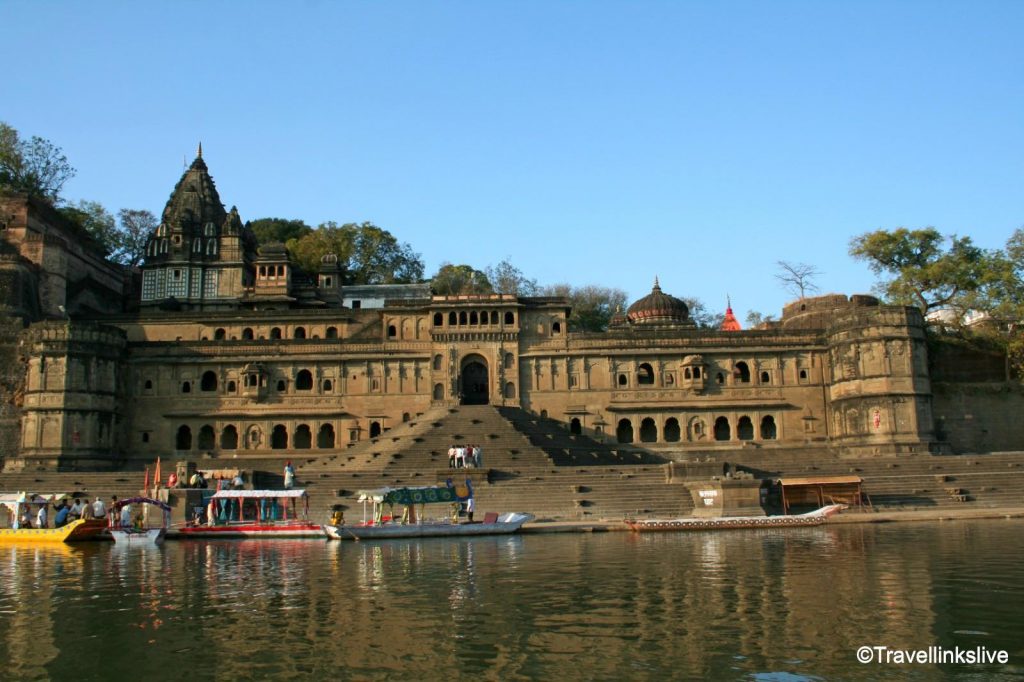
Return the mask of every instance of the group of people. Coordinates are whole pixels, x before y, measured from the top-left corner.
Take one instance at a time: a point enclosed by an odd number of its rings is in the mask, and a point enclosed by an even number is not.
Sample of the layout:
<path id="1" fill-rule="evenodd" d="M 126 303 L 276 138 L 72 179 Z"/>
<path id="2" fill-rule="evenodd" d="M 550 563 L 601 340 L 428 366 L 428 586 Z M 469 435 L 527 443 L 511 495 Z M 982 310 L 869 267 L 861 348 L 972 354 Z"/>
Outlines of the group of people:
<path id="1" fill-rule="evenodd" d="M 482 467 L 482 449 L 477 445 L 453 445 L 448 449 L 449 468 L 478 468 Z"/>
<path id="2" fill-rule="evenodd" d="M 73 504 L 67 497 L 62 497 L 53 504 L 53 528 L 60 528 L 76 520 L 104 519 L 107 514 L 107 507 L 100 497 L 96 497 L 94 502 L 90 503 L 87 498 L 83 503 L 81 498 L 74 498 Z M 49 503 L 36 505 L 24 504 L 22 508 L 21 516 L 15 528 L 33 528 L 40 529 L 49 528 Z M 131 505 L 125 505 L 121 510 L 121 525 L 131 525 Z M 117 496 L 112 496 L 111 505 L 117 502 Z M 32 508 L 38 506 L 34 513 Z"/>
<path id="3" fill-rule="evenodd" d="M 201 470 L 196 470 L 188 480 L 186 485 L 180 486 L 181 482 L 176 473 L 172 472 L 168 478 L 168 488 L 176 488 L 183 487 L 201 489 L 205 489 L 210 488 L 211 484 Z M 241 472 L 236 472 L 234 477 L 229 477 L 226 473 L 223 477 L 217 474 L 212 475 L 212 484 L 216 490 L 244 489 L 245 485 L 242 477 Z"/>

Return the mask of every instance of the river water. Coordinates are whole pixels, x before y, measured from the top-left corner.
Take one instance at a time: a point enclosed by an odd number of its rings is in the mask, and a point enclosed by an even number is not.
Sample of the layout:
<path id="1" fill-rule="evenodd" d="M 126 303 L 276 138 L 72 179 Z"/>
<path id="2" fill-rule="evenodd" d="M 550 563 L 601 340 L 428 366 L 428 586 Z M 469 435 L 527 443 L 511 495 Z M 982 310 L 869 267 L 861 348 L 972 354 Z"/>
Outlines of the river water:
<path id="1" fill-rule="evenodd" d="M 240 679 L 244 678 L 642 680 L 688 679 L 741 680 L 1020 679 L 1024 674 L 1024 520 L 851 525 L 777 531 L 736 531 L 711 534 L 654 534 L 608 533 L 346 543 L 315 541 L 184 541 L 157 548 L 124 548 L 105 543 L 43 548 L 0 546 L 0 679 Z M 858 663 L 855 653 L 860 646 L 1007 650 L 1010 663 L 985 665 Z"/>

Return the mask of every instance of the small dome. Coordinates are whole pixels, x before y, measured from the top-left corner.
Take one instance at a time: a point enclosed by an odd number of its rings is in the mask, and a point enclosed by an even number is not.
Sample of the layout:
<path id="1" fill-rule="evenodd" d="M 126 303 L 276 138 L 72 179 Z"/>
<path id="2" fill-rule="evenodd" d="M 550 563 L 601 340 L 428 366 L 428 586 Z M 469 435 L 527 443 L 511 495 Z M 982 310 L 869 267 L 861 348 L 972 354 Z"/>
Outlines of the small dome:
<path id="1" fill-rule="evenodd" d="M 663 293 L 656 277 L 654 285 L 650 294 L 634 302 L 627 310 L 627 316 L 630 323 L 635 324 L 676 324 L 689 322 L 689 311 L 687 305 L 681 300 L 670 295 Z"/>
<path id="2" fill-rule="evenodd" d="M 622 311 L 620 306 L 616 306 L 616 309 L 609 321 L 609 327 L 616 327 L 621 326 L 627 324 L 627 320 L 626 316 Z"/>

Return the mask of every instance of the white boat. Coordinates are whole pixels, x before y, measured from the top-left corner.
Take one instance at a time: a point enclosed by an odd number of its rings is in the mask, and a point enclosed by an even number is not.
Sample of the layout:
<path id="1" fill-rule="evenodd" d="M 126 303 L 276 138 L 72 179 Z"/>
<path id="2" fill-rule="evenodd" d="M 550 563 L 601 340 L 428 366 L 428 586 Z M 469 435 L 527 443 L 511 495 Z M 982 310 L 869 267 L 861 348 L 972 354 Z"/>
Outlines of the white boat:
<path id="1" fill-rule="evenodd" d="M 515 533 L 527 522 L 535 517 L 530 514 L 515 512 L 501 514 L 487 513 L 481 521 L 459 521 L 459 513 L 464 505 L 471 508 L 473 497 L 472 483 L 468 478 L 464 484 L 455 484 L 449 479 L 445 485 L 416 487 L 388 488 L 360 491 L 357 498 L 364 504 L 364 517 L 361 523 L 350 525 L 336 522 L 322 526 L 329 539 L 346 540 L 470 536 Z M 425 520 L 424 509 L 426 504 L 445 504 L 451 507 L 452 512 L 448 518 L 441 520 Z M 400 517 L 385 513 L 385 506 L 393 512 L 395 504 L 405 507 Z M 366 518 L 366 503 L 372 503 L 372 518 Z"/>
<path id="2" fill-rule="evenodd" d="M 109 524 L 108 532 L 115 542 L 121 545 L 156 545 L 163 542 L 168 528 L 171 509 L 169 505 L 159 500 L 146 497 L 135 497 L 120 500 L 113 504 L 109 512 Z M 133 504 L 146 505 L 161 510 L 162 525 L 158 527 L 147 527 L 121 524 L 119 519 L 121 508 Z"/>
<path id="3" fill-rule="evenodd" d="M 804 514 L 777 516 L 696 517 L 686 517 L 674 519 L 626 519 L 625 523 L 635 532 L 669 531 L 696 531 L 742 529 L 760 529 L 814 526 L 823 524 L 831 516 L 846 508 L 844 504 L 833 504 Z"/>
<path id="4" fill-rule="evenodd" d="M 424 537 L 443 537 L 509 534 L 519 531 L 523 524 L 533 519 L 534 515 L 518 512 L 496 515 L 492 521 L 487 518 L 480 522 L 437 522 L 415 523 L 387 522 L 381 524 L 325 525 L 324 530 L 329 538 L 338 540 L 389 539 Z"/>

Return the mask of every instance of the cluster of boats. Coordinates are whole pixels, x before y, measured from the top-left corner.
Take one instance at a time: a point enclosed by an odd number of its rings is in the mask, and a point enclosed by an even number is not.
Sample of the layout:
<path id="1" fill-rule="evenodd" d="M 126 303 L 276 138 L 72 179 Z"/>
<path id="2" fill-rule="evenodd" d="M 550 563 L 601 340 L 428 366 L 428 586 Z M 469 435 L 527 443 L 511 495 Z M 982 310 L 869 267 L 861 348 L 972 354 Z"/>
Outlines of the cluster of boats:
<path id="1" fill-rule="evenodd" d="M 113 502 L 105 519 L 76 519 L 58 528 L 19 527 L 19 519 L 32 518 L 32 508 L 52 503 L 56 496 L 0 493 L 0 542 L 72 542 L 110 538 L 120 545 L 155 545 L 167 538 L 185 539 L 252 538 L 309 538 L 350 540 L 514 534 L 535 517 L 525 512 L 487 513 L 480 521 L 473 521 L 473 489 L 469 478 L 461 485 L 448 480 L 444 485 L 361 490 L 357 498 L 363 503 L 363 521 L 346 525 L 343 514 L 336 511 L 329 524 L 320 524 L 309 521 L 308 496 L 303 489 L 202 491 L 192 509 L 182 509 L 184 521 L 172 524 L 172 496 L 164 489 L 162 498 L 139 496 Z M 716 530 L 748 528 L 781 528 L 819 525 L 846 506 L 836 503 L 806 514 L 787 516 L 746 516 L 709 518 L 687 517 L 672 519 L 625 519 L 625 524 L 634 532 Z M 444 505 L 442 518 L 426 517 L 427 505 Z M 187 494 L 178 502 L 189 506 Z"/>

